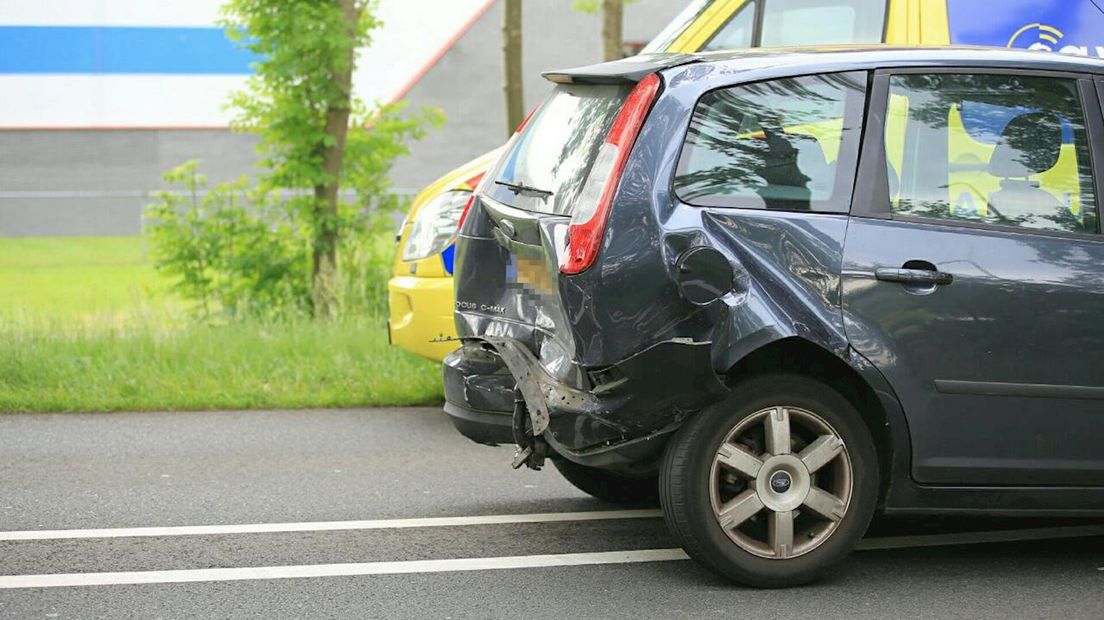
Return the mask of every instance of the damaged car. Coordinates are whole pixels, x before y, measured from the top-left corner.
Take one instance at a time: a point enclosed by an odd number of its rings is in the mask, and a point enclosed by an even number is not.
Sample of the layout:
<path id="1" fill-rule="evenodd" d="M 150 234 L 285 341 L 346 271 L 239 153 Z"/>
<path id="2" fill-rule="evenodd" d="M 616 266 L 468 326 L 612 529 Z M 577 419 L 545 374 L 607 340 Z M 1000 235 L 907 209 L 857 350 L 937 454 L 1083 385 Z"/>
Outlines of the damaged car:
<path id="1" fill-rule="evenodd" d="M 855 547 L 876 511 L 887 514 L 1104 515 L 1104 248 L 1096 189 L 1104 171 L 1103 63 L 1096 60 L 986 48 L 909 49 L 837 47 L 686 55 L 654 55 L 546 74 L 556 87 L 485 175 L 463 212 L 456 252 L 456 327 L 463 344 L 444 361 L 446 412 L 461 433 L 482 444 L 517 444 L 516 466 L 540 467 L 547 459 L 578 488 L 606 500 L 635 505 L 660 500 L 669 528 L 692 557 L 731 580 L 762 587 L 794 586 L 820 577 Z"/>

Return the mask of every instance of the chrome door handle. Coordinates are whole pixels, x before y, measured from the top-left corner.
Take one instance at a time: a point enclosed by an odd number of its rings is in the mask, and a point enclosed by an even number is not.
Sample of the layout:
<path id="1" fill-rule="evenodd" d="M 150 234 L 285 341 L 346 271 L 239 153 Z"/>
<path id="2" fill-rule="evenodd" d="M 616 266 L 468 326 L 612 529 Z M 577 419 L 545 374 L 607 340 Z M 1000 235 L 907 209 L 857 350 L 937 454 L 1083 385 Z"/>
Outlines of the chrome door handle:
<path id="1" fill-rule="evenodd" d="M 951 284 L 953 280 L 952 274 L 935 270 L 895 268 L 878 268 L 875 272 L 876 279 L 880 281 L 893 282 L 909 285 L 932 285 L 943 286 Z"/>

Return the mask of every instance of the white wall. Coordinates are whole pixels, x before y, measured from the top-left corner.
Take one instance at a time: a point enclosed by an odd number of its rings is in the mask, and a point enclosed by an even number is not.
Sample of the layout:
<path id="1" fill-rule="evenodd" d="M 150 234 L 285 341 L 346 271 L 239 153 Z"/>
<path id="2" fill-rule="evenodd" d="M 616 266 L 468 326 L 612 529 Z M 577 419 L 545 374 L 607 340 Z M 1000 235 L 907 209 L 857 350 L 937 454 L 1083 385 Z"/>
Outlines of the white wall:
<path id="1" fill-rule="evenodd" d="M 226 127 L 231 115 L 222 108 L 228 94 L 244 85 L 246 74 L 128 73 L 0 73 L 0 128 L 179 127 Z M 373 44 L 361 54 L 354 80 L 356 94 L 367 102 L 390 101 L 402 95 L 473 19 L 487 9 L 495 0 L 381 0 L 378 13 L 385 26 L 373 34 Z M 0 0 L 0 26 L 31 26 L 59 31 L 72 26 L 214 29 L 222 0 Z M 25 54 L 28 60 L 40 50 L 16 48 L 15 55 Z M 8 65 L 19 64 L 12 59 L 10 49 Z M 149 50 L 133 49 L 137 56 Z"/>

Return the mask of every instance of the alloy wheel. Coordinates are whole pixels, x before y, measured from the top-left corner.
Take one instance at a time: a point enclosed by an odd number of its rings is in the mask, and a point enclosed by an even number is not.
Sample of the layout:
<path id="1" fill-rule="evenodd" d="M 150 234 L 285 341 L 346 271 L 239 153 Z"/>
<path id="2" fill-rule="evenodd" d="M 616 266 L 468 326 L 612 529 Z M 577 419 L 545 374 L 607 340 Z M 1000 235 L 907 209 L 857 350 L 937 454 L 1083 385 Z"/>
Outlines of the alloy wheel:
<path id="1" fill-rule="evenodd" d="M 760 557 L 772 559 L 794 558 L 810 552 L 829 539 L 847 512 L 852 498 L 853 472 L 847 449 L 838 432 L 820 416 L 803 408 L 779 405 L 762 409 L 745 418 L 726 435 L 714 456 L 709 483 L 712 509 L 719 526 L 732 541 L 746 551 Z"/>

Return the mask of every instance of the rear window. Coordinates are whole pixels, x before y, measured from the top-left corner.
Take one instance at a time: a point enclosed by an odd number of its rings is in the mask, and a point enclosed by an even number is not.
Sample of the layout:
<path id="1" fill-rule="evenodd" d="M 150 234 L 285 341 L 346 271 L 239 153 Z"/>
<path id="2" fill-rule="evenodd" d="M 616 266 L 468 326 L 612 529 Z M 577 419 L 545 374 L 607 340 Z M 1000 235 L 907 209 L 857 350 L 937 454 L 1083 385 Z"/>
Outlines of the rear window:
<path id="1" fill-rule="evenodd" d="M 570 215 L 600 146 L 604 141 L 611 125 L 631 87 L 627 85 L 558 85 L 518 137 L 506 157 L 500 163 L 486 192 L 495 200 L 525 210 L 547 213 Z"/>

